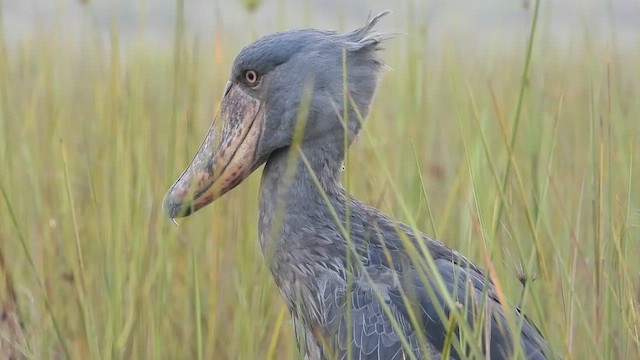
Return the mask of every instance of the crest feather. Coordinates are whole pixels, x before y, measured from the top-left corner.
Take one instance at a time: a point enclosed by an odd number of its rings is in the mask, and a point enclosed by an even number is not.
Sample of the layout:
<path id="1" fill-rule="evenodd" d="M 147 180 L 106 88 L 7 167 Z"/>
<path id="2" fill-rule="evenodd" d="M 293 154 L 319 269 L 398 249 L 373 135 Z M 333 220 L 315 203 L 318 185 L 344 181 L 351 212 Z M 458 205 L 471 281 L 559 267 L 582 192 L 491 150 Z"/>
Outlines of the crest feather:
<path id="1" fill-rule="evenodd" d="M 381 12 L 372 18 L 370 16 L 364 26 L 353 31 L 343 35 L 347 44 L 347 50 L 352 51 L 357 51 L 366 48 L 378 49 L 377 45 L 387 40 L 404 34 L 400 33 L 382 33 L 373 31 L 373 29 L 380 19 L 393 12 L 390 10 L 386 10 Z"/>

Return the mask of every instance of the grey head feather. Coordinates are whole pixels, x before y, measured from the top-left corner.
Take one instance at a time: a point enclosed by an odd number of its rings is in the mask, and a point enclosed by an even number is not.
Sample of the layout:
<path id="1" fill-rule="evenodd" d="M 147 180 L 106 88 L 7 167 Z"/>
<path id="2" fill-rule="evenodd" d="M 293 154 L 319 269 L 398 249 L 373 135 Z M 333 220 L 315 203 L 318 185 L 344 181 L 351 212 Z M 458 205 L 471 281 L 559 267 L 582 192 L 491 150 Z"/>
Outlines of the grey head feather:
<path id="1" fill-rule="evenodd" d="M 366 48 L 373 48 L 377 51 L 379 49 L 378 45 L 383 42 L 403 34 L 401 33 L 382 33 L 374 31 L 374 28 L 380 19 L 394 12 L 390 10 L 386 10 L 381 12 L 372 18 L 369 17 L 365 25 L 351 32 L 341 35 L 344 39 L 347 45 L 347 51 L 357 51 Z"/>
<path id="2" fill-rule="evenodd" d="M 242 49 L 234 61 L 231 78 L 241 76 L 242 71 L 250 68 L 264 74 L 272 70 L 276 67 L 291 60 L 293 56 L 310 49 L 321 52 L 325 47 L 339 44 L 345 47 L 347 51 L 356 53 L 362 50 L 380 50 L 379 44 L 389 39 L 402 35 L 401 33 L 384 33 L 373 31 L 380 19 L 393 12 L 389 10 L 385 10 L 372 18 L 368 19 L 365 25 L 353 31 L 341 34 L 334 31 L 314 29 L 297 29 L 275 33 L 263 37 Z"/>

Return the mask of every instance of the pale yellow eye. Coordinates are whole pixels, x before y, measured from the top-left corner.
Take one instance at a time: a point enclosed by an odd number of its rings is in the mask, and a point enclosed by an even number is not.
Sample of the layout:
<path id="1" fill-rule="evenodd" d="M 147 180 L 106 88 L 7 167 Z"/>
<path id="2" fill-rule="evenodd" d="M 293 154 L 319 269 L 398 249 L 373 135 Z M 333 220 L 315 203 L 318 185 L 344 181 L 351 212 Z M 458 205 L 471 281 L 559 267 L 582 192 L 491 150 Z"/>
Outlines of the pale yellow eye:
<path id="1" fill-rule="evenodd" d="M 249 85 L 255 85 L 258 83 L 259 79 L 259 77 L 255 70 L 249 70 L 245 72 L 245 79 Z"/>

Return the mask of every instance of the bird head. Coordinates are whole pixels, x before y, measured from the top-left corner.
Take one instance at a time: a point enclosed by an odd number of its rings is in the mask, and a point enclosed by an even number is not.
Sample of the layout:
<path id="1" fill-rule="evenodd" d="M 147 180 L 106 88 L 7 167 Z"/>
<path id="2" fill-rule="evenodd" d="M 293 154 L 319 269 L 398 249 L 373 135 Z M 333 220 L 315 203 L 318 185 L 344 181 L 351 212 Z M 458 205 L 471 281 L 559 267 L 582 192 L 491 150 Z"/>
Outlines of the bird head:
<path id="1" fill-rule="evenodd" d="M 344 144 L 345 133 L 350 144 L 360 129 L 361 121 L 367 114 L 384 64 L 379 56 L 380 43 L 394 34 L 378 34 L 372 30 L 378 20 L 391 12 L 385 11 L 370 19 L 363 27 L 347 33 L 310 29 L 291 30 L 268 35 L 243 48 L 234 61 L 218 114 L 191 163 L 169 189 L 163 201 L 163 208 L 170 218 L 187 216 L 215 200 L 236 186 L 252 172 L 265 162 L 273 152 L 291 146 L 296 138 L 302 144 L 329 138 L 339 139 L 338 144 Z"/>

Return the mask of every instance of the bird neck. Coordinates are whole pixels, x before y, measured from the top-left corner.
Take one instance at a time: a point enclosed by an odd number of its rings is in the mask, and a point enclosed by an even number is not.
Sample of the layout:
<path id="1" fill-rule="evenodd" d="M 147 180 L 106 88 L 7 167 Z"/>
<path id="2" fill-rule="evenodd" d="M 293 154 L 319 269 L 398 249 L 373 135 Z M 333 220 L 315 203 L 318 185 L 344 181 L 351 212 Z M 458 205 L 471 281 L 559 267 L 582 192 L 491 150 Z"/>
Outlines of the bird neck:
<path id="1" fill-rule="evenodd" d="M 291 231 L 291 227 L 307 226 L 318 221 L 318 217 L 330 216 L 329 207 L 336 205 L 345 193 L 340 181 L 340 176 L 345 152 L 341 137 L 336 138 L 329 136 L 322 138 L 304 142 L 298 148 L 290 147 L 281 149 L 271 154 L 263 171 L 260 192 L 259 226 L 260 240 L 263 252 L 267 255 L 266 244 L 269 238 L 275 242 L 276 247 L 282 246 L 281 242 L 286 241 L 297 242 L 286 232 Z M 302 246 L 302 244 L 291 244 L 291 246 Z"/>

